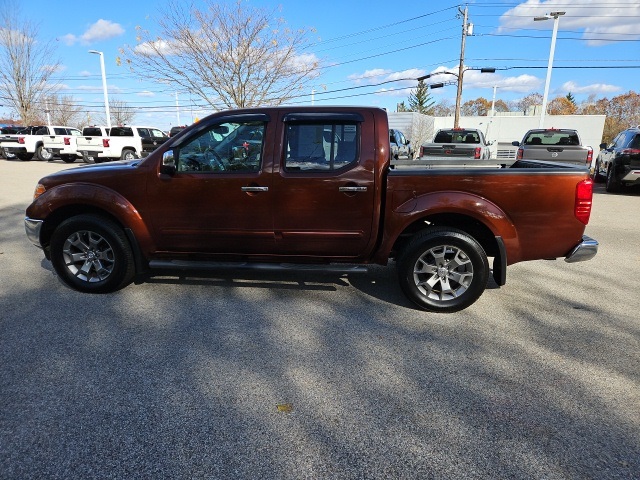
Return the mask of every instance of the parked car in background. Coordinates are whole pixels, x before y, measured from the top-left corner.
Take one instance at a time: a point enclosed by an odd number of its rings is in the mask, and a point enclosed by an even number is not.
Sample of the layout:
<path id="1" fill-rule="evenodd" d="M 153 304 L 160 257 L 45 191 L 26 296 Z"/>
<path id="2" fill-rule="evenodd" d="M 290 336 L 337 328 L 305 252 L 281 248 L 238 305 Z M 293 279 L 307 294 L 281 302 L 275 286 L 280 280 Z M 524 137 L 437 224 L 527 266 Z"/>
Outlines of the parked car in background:
<path id="1" fill-rule="evenodd" d="M 141 126 L 125 126 L 114 126 L 109 129 L 105 127 L 85 127 L 82 137 L 78 139 L 78 150 L 86 161 L 93 161 L 97 163 L 113 160 L 131 160 L 137 158 L 144 158 L 169 138 L 160 128 Z"/>
<path id="2" fill-rule="evenodd" d="M 76 141 L 78 154 L 82 156 L 84 162 L 89 163 L 93 162 L 98 163 L 109 160 L 104 151 L 108 145 L 109 141 L 108 137 L 109 133 L 109 128 L 105 126 L 87 126 L 82 129 L 82 134 Z"/>
<path id="3" fill-rule="evenodd" d="M 52 132 L 48 135 L 43 135 L 43 145 L 45 149 L 51 153 L 51 154 L 60 158 L 66 163 L 71 163 L 81 156 L 77 152 L 77 145 L 76 140 L 81 134 L 80 130 L 70 127 L 54 127 Z"/>
<path id="4" fill-rule="evenodd" d="M 410 144 L 410 142 L 400 130 L 394 129 L 390 129 L 389 132 L 390 144 L 390 148 L 391 158 L 397 160 L 402 159 L 409 160 L 413 159 L 414 152 Z"/>
<path id="5" fill-rule="evenodd" d="M 35 155 L 39 161 L 47 161 L 53 158 L 53 154 L 44 147 L 44 137 L 54 135 L 63 134 L 73 127 L 61 126 L 41 126 L 29 126 L 14 135 L 10 135 L 0 141 L 0 146 L 4 151 L 15 155 L 21 160 L 31 160 Z"/>
<path id="6" fill-rule="evenodd" d="M 531 160 L 541 160 L 561 162 L 585 166 L 590 168 L 593 158 L 593 149 L 589 146 L 583 146 L 577 130 L 571 129 L 534 129 L 530 130 L 526 133 L 521 141 L 514 141 L 511 145 L 519 147 L 516 156 L 517 159 Z"/>
<path id="7" fill-rule="evenodd" d="M 172 137 L 176 135 L 186 128 L 186 125 L 181 125 L 183 126 L 174 126 L 169 130 L 168 135 L 170 137 Z"/>
<path id="8" fill-rule="evenodd" d="M 491 157 L 490 147 L 491 143 L 487 142 L 482 131 L 478 129 L 464 128 L 450 128 L 438 130 L 432 142 L 422 144 L 420 154 L 421 159 L 428 159 L 428 157 L 439 157 L 451 159 L 469 159 L 485 160 Z"/>
<path id="9" fill-rule="evenodd" d="M 23 126 L 9 125 L 2 125 L 0 128 L 0 141 L 1 143 L 4 139 L 8 139 L 11 135 L 14 135 L 20 131 L 25 128 Z M 0 148 L 0 158 L 15 158 L 15 155 L 10 153 L 6 153 L 3 148 Z"/>
<path id="10" fill-rule="evenodd" d="M 601 182 L 606 179 L 606 192 L 619 192 L 626 186 L 640 184 L 640 126 L 636 126 L 625 130 L 619 133 L 608 146 L 606 143 L 600 144 L 600 152 L 596 160 L 593 171 L 593 179 L 597 182 Z"/>

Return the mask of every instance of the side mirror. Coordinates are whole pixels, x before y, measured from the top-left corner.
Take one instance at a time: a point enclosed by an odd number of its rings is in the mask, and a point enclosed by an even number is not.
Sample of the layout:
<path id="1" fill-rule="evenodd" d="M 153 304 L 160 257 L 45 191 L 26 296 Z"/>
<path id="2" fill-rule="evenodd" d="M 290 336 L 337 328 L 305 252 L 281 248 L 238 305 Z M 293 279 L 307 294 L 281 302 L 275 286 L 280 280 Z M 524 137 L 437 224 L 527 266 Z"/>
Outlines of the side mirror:
<path id="1" fill-rule="evenodd" d="M 605 149 L 607 148 L 607 144 L 605 143 L 601 143 L 599 146 L 600 149 L 603 150 L 601 149 Z"/>
<path id="2" fill-rule="evenodd" d="M 176 171 L 176 164 L 174 155 L 173 150 L 168 150 L 163 153 L 162 164 L 160 169 L 160 173 L 166 174 L 171 176 L 175 175 Z"/>
<path id="3" fill-rule="evenodd" d="M 518 141 L 514 141 L 513 140 L 512 145 L 518 147 L 520 146 L 520 142 Z"/>

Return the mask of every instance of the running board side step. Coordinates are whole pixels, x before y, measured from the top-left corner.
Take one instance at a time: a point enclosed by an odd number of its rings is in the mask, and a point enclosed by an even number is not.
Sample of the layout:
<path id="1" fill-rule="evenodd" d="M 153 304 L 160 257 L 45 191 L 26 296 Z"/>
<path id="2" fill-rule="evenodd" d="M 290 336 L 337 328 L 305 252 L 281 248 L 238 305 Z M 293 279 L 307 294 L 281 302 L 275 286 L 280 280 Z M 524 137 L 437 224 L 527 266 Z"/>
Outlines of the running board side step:
<path id="1" fill-rule="evenodd" d="M 175 260 L 153 260 L 149 262 L 149 267 L 152 269 L 206 271 L 232 271 L 236 270 L 265 271 L 310 271 L 345 274 L 356 273 L 360 274 L 365 273 L 369 273 L 367 267 L 362 265 L 320 264 L 306 264 L 272 263 L 231 262 L 197 261 Z"/>

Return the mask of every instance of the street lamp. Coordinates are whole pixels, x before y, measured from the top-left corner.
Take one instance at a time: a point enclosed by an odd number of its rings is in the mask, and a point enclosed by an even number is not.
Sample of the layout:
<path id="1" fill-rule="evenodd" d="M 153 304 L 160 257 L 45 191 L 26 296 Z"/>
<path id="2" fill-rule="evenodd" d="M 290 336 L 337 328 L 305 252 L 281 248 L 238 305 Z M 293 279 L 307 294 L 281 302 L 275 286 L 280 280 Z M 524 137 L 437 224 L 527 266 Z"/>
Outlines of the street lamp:
<path id="1" fill-rule="evenodd" d="M 104 98 L 105 108 L 107 127 L 111 129 L 111 124 L 109 107 L 107 85 L 104 60 L 104 56 L 103 52 L 94 50 L 89 50 L 89 53 L 98 54 L 100 57 L 101 70 L 103 87 Z"/>
<path id="2" fill-rule="evenodd" d="M 454 120 L 454 129 L 459 127 L 461 100 L 463 76 L 465 71 L 472 70 L 480 71 L 482 73 L 495 73 L 496 69 L 491 67 L 475 68 L 467 67 L 460 69 L 459 73 L 443 71 L 444 72 L 437 72 L 420 77 L 417 78 L 418 81 L 424 80 L 436 75 L 445 74 L 453 75 L 458 78 L 457 85 L 456 104 Z M 431 84 L 430 88 L 440 88 L 444 86 L 444 83 L 439 83 L 435 84 Z"/>
<path id="3" fill-rule="evenodd" d="M 562 11 L 552 12 L 543 16 L 534 17 L 534 21 L 544 21 L 553 19 L 554 23 L 550 51 L 543 99 L 541 116 L 540 117 L 539 128 L 543 128 L 544 121 L 546 112 L 549 89 L 555 48 L 559 19 L 560 16 L 565 15 L 566 12 Z"/>

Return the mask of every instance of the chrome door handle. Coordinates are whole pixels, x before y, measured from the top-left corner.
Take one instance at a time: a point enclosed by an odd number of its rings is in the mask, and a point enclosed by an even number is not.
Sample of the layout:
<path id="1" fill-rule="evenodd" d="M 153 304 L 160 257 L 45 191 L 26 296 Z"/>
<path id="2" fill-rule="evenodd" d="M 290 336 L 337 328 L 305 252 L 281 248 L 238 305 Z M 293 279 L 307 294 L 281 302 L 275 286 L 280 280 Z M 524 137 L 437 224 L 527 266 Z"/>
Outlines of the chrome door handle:
<path id="1" fill-rule="evenodd" d="M 364 186 L 350 186 L 348 187 L 339 187 L 339 191 L 342 192 L 366 192 L 368 187 Z"/>
<path id="2" fill-rule="evenodd" d="M 266 192 L 268 191 L 268 187 L 257 186 L 253 186 L 249 187 L 250 186 L 245 186 L 240 189 L 244 192 Z"/>

